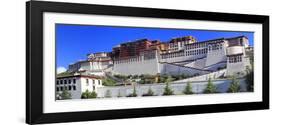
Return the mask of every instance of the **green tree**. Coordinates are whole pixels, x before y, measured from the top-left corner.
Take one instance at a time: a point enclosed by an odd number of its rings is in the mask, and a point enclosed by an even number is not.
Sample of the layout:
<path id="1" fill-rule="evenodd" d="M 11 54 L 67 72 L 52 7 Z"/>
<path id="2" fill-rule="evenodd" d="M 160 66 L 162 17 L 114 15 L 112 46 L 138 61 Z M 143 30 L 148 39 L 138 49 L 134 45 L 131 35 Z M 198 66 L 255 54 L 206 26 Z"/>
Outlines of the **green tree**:
<path id="1" fill-rule="evenodd" d="M 106 90 L 105 96 L 106 98 L 110 98 L 111 96 L 111 91 L 110 90 Z"/>
<path id="2" fill-rule="evenodd" d="M 93 90 L 90 94 L 90 98 L 97 98 L 97 93 L 94 91 Z"/>
<path id="3" fill-rule="evenodd" d="M 238 81 L 234 75 L 232 78 L 232 81 L 229 87 L 227 92 L 231 93 L 235 93 L 240 91 L 240 86 L 239 79 Z"/>
<path id="4" fill-rule="evenodd" d="M 169 82 L 166 82 L 166 85 L 164 89 L 163 95 L 173 95 L 174 93 L 172 89 L 170 87 Z"/>
<path id="5" fill-rule="evenodd" d="M 154 94 L 153 89 L 152 91 L 151 87 L 149 87 L 148 91 L 145 95 L 144 93 L 143 96 L 153 96 Z"/>
<path id="6" fill-rule="evenodd" d="M 170 74 L 165 81 L 167 83 L 169 83 L 173 81 L 174 79 Z"/>
<path id="7" fill-rule="evenodd" d="M 135 97 L 137 96 L 136 87 L 137 86 L 133 85 L 134 86 L 132 96 Z"/>
<path id="8" fill-rule="evenodd" d="M 132 93 L 126 97 L 137 97 L 137 94 L 135 85 L 133 85 L 133 93 Z"/>
<path id="9" fill-rule="evenodd" d="M 191 83 L 189 81 L 186 85 L 186 86 L 183 92 L 185 94 L 193 94 L 192 89 Z"/>
<path id="10" fill-rule="evenodd" d="M 204 91 L 204 93 L 208 94 L 209 93 L 216 93 L 217 92 L 216 87 L 213 83 L 210 77 L 208 80 L 208 83 Z"/>
<path id="11" fill-rule="evenodd" d="M 89 98 L 90 92 L 87 90 L 81 94 L 81 98 L 84 99 Z"/>
<path id="12" fill-rule="evenodd" d="M 94 92 L 89 92 L 87 89 L 86 91 L 82 93 L 81 97 L 82 99 L 95 98 L 97 97 L 97 93 L 93 91 Z"/>
<path id="13" fill-rule="evenodd" d="M 62 100 L 69 99 L 71 99 L 71 93 L 66 90 L 62 90 L 64 91 L 60 94 Z"/>

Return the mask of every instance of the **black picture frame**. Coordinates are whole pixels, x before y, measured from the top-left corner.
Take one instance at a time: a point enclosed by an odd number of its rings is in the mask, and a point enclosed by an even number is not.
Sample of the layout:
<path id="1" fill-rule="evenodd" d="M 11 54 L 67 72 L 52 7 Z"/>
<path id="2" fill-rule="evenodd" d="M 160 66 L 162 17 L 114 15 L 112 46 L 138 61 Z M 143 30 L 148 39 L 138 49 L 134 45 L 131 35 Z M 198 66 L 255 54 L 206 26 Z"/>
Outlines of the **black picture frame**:
<path id="1" fill-rule="evenodd" d="M 94 5 L 87 4 L 67 3 L 58 2 L 28 1 L 26 4 L 26 123 L 31 124 L 50 123 L 67 122 L 112 119 L 130 118 L 145 117 L 162 116 L 175 115 L 194 114 L 205 113 L 222 112 L 269 109 L 269 16 L 259 15 L 235 14 L 210 12 L 188 11 L 179 10 L 157 9 L 148 8 L 126 7 L 116 6 Z M 185 19 L 211 21 L 240 22 L 247 23 L 253 23 L 262 24 L 262 45 L 263 43 L 262 54 L 263 59 L 262 66 L 263 73 L 262 94 L 262 102 L 246 102 L 240 103 L 218 104 L 183 106 L 162 107 L 152 108 L 131 109 L 96 111 L 70 112 L 64 113 L 43 113 L 43 33 L 43 12 L 54 12 L 66 13 L 87 14 L 109 15 L 124 16 L 141 17 L 156 18 Z"/>

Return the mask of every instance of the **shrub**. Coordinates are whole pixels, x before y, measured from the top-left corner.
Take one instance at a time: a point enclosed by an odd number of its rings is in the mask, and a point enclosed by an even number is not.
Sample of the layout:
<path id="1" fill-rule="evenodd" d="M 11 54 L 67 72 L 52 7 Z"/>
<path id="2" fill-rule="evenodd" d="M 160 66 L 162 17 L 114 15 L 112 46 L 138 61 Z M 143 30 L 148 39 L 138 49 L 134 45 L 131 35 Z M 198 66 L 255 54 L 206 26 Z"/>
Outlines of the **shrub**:
<path id="1" fill-rule="evenodd" d="M 170 82 L 167 82 L 165 87 L 164 90 L 163 95 L 173 95 L 174 93 L 172 89 L 170 88 L 169 83 Z"/>
<path id="2" fill-rule="evenodd" d="M 151 87 L 147 90 L 149 91 L 145 94 L 142 95 L 144 96 L 154 96 L 154 92 L 153 91 L 151 88 Z"/>
<path id="3" fill-rule="evenodd" d="M 147 75 L 141 75 L 140 77 L 140 81 L 137 83 L 142 84 L 150 84 L 155 82 L 155 76 Z"/>
<path id="4" fill-rule="evenodd" d="M 174 79 L 172 76 L 168 76 L 165 82 L 168 83 L 172 82 Z"/>
<path id="5" fill-rule="evenodd" d="M 188 95 L 189 94 L 193 94 L 192 89 L 191 83 L 189 82 L 188 82 L 183 92 L 183 93 Z"/>
<path id="6" fill-rule="evenodd" d="M 93 92 L 90 93 L 90 97 L 88 98 L 97 98 L 97 93 L 93 91 Z"/>
<path id="7" fill-rule="evenodd" d="M 133 93 L 130 94 L 126 97 L 137 97 L 137 95 L 135 86 L 134 84 Z"/>
<path id="8" fill-rule="evenodd" d="M 213 83 L 211 79 L 212 78 L 209 78 L 208 83 L 204 91 L 204 93 L 208 94 L 209 93 L 216 93 L 217 92 L 216 87 Z"/>
<path id="9" fill-rule="evenodd" d="M 62 100 L 69 99 L 71 99 L 71 93 L 66 90 L 62 90 L 64 91 L 60 94 Z"/>
<path id="10" fill-rule="evenodd" d="M 94 92 L 89 92 L 87 89 L 86 91 L 82 93 L 81 97 L 82 99 L 95 98 L 97 97 L 97 93 L 93 91 Z"/>
<path id="11" fill-rule="evenodd" d="M 240 85 L 239 80 L 236 79 L 235 76 L 233 76 L 232 81 L 229 87 L 227 92 L 231 93 L 235 93 L 240 91 Z"/>

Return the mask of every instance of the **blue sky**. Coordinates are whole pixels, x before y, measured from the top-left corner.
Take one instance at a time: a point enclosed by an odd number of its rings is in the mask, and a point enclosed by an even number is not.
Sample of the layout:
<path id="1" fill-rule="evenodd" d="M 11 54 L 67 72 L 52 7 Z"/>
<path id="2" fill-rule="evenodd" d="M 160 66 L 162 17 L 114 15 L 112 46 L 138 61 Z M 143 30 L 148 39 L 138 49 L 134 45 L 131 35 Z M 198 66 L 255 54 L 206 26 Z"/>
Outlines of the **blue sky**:
<path id="1" fill-rule="evenodd" d="M 112 50 L 112 47 L 124 42 L 133 41 L 139 39 L 146 38 L 152 40 L 159 40 L 163 42 L 168 41 L 173 38 L 186 36 L 190 35 L 195 37 L 199 42 L 201 41 L 215 39 L 225 37 L 225 38 L 238 36 L 243 35 L 248 37 L 251 45 L 253 45 L 253 33 L 251 32 L 217 31 L 200 30 L 180 29 L 174 29 L 152 28 L 123 27 L 102 26 L 84 25 L 76 25 L 60 24 L 56 24 L 56 54 L 57 67 L 63 67 L 67 68 L 70 63 L 73 63 L 79 60 L 86 59 L 86 54 L 90 53 L 99 52 L 108 52 Z"/>

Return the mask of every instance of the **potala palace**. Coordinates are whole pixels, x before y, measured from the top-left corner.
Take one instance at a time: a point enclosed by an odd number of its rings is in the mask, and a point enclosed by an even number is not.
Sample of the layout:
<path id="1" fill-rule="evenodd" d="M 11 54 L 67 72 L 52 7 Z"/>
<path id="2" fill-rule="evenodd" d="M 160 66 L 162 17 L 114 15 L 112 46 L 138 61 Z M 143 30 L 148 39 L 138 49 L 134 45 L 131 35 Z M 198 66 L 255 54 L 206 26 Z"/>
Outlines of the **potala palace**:
<path id="1" fill-rule="evenodd" d="M 246 68 L 251 68 L 250 60 L 250 56 L 253 52 L 253 48 L 249 44 L 248 38 L 245 36 L 239 36 L 231 38 L 222 38 L 203 41 L 198 41 L 192 36 L 185 36 L 187 37 L 174 38 L 167 42 L 162 42 L 158 40 L 141 39 L 134 41 L 122 43 L 112 48 L 112 52 L 106 52 L 92 53 L 87 55 L 87 59 L 69 65 L 67 72 L 75 73 L 73 76 L 63 77 L 58 77 L 57 90 L 58 92 L 60 89 L 60 81 L 65 80 L 66 84 L 69 78 L 85 79 L 85 84 L 91 82 L 95 83 L 90 87 L 90 91 L 95 91 L 96 86 L 98 87 L 102 87 L 100 78 L 108 76 L 109 77 L 114 74 L 127 75 L 140 75 L 145 74 L 154 75 L 165 74 L 176 75 L 185 74 L 196 77 L 201 76 L 207 76 L 218 72 L 220 73 L 213 77 L 223 77 L 235 75 L 242 76 L 245 74 Z M 81 91 L 86 91 L 80 87 L 80 95 L 78 93 L 77 98 L 81 96 Z M 199 80 L 207 80 L 203 77 Z M 74 88 L 69 87 L 71 91 Z"/>
<path id="2" fill-rule="evenodd" d="M 231 38 L 223 38 L 205 41 L 197 42 L 195 38 L 191 36 L 173 39 L 166 43 L 155 40 L 154 42 L 147 39 L 143 39 L 131 42 L 123 43 L 113 48 L 112 52 L 105 53 L 105 52 L 89 54 L 87 60 L 77 62 L 74 64 L 69 65 L 69 72 L 87 71 L 89 74 L 98 75 L 103 75 L 108 72 L 115 74 L 131 75 L 152 74 L 150 75 L 161 74 L 179 74 L 200 75 L 209 73 L 226 68 L 225 76 L 236 74 L 234 73 L 239 73 L 243 74 L 247 66 L 250 67 L 249 57 L 247 54 L 248 51 L 252 51 L 252 47 L 250 47 L 247 37 L 242 36 Z"/>

